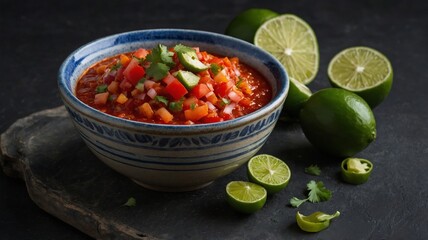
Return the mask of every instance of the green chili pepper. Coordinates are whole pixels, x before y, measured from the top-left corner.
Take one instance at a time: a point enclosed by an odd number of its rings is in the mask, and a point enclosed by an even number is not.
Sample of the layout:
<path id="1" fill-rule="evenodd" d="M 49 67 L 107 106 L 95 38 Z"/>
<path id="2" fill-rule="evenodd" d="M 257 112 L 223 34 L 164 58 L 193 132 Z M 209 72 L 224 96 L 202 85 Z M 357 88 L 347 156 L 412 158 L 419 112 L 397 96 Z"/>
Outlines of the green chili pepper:
<path id="1" fill-rule="evenodd" d="M 373 164 L 368 160 L 360 158 L 346 158 L 346 159 L 342 161 L 341 168 L 341 174 L 344 181 L 353 184 L 361 184 L 367 182 L 368 179 L 371 173 L 373 168 Z"/>

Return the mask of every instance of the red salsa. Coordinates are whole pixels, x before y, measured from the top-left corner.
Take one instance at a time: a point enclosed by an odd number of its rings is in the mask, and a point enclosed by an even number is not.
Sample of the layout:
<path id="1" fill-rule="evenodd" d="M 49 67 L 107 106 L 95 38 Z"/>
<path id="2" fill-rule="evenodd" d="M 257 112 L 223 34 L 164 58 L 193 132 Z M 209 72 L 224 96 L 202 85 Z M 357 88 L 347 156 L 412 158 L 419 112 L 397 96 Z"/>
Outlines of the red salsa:
<path id="1" fill-rule="evenodd" d="M 162 44 L 152 49 L 139 49 L 134 52 L 122 54 L 102 60 L 89 68 L 79 78 L 76 89 L 76 96 L 86 104 L 108 114 L 127 119 L 144 122 L 167 124 L 198 124 L 218 122 L 237 118 L 252 112 L 266 105 L 272 99 L 272 91 L 270 86 L 260 73 L 242 63 L 235 57 L 220 57 L 201 50 L 196 47 L 190 47 L 179 44 L 169 49 Z"/>

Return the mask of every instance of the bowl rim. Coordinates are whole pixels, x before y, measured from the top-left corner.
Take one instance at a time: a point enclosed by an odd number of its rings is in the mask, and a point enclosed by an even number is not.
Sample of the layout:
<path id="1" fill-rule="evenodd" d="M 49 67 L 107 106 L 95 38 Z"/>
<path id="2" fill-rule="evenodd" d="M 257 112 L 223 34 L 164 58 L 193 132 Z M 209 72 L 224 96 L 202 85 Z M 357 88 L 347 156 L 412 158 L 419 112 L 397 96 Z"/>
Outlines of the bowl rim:
<path id="1" fill-rule="evenodd" d="M 118 33 L 99 38 L 89 42 L 81 46 L 68 55 L 61 65 L 58 72 L 58 86 L 60 91 L 60 95 L 64 103 L 67 103 L 82 114 L 88 117 L 104 123 L 108 125 L 135 130 L 143 127 L 147 129 L 157 130 L 161 129 L 165 131 L 169 130 L 190 132 L 229 128 L 236 125 L 247 124 L 268 115 L 279 106 L 282 107 L 289 90 L 289 77 L 287 71 L 279 61 L 266 51 L 254 45 L 242 40 L 222 34 L 206 31 L 186 29 L 170 28 L 162 28 L 158 29 L 151 29 L 137 30 Z M 142 122 L 122 118 L 107 114 L 100 111 L 85 104 L 74 95 L 74 89 L 67 88 L 66 69 L 69 63 L 73 60 L 75 56 L 100 43 L 128 35 L 139 34 L 148 34 L 151 33 L 155 36 L 161 33 L 165 34 L 168 33 L 183 34 L 189 36 L 193 35 L 208 36 L 225 42 L 231 45 L 238 45 L 247 50 L 251 50 L 254 56 L 263 57 L 269 64 L 273 64 L 278 67 L 279 80 L 277 79 L 276 93 L 268 104 L 253 112 L 234 119 L 213 123 L 185 125 L 152 123 Z M 92 52 L 79 58 L 80 60 L 97 52 Z M 158 40 L 173 40 L 176 38 L 162 38 Z M 185 41 L 191 41 L 194 39 L 186 38 Z M 147 39 L 152 41 L 153 37 Z"/>

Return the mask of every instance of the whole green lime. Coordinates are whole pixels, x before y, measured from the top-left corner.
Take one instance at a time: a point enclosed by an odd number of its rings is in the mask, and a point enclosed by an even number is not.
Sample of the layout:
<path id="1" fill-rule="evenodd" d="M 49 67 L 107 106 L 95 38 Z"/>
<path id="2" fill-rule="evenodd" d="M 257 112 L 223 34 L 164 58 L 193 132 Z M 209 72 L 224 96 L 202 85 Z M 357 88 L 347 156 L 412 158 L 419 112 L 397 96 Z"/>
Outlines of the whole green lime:
<path id="1" fill-rule="evenodd" d="M 273 11 L 268 9 L 256 8 L 250 8 L 238 14 L 229 24 L 226 29 L 225 34 L 231 36 L 244 40 L 248 42 L 253 43 L 255 34 L 258 28 L 265 22 L 270 19 L 279 15 L 279 14 Z"/>
<path id="2" fill-rule="evenodd" d="M 306 137 L 315 147 L 324 152 L 334 156 L 346 157 L 354 155 L 367 147 L 376 137 L 376 124 L 374 115 L 369 105 L 358 95 L 343 89 L 335 88 L 327 88 L 314 93 L 308 100 L 300 111 L 300 120 L 302 129 Z"/>

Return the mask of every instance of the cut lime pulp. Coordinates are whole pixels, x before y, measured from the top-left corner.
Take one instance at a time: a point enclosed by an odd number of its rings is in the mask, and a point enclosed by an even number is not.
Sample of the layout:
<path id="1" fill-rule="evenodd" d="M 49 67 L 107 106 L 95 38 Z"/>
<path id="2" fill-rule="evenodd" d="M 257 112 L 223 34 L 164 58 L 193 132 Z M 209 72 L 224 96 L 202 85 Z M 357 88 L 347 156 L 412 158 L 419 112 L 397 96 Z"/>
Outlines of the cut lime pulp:
<path id="1" fill-rule="evenodd" d="M 304 84 L 309 84 L 315 77 L 318 71 L 319 65 L 319 52 L 317 40 L 314 32 L 308 23 L 296 16 L 290 14 L 286 14 L 270 19 L 260 26 L 255 35 L 254 44 L 270 53 L 280 61 L 286 69 L 289 76 Z"/>
<path id="2" fill-rule="evenodd" d="M 366 47 L 352 47 L 344 50 L 337 54 L 330 62 L 328 68 L 328 74 L 331 84 L 336 87 L 342 88 L 355 93 L 360 96 L 373 108 L 381 103 L 389 94 L 392 85 L 393 73 L 392 67 L 388 59 L 382 54 L 376 50 Z"/>
<path id="3" fill-rule="evenodd" d="M 240 212 L 247 213 L 252 213 L 257 211 L 263 207 L 265 203 L 267 198 L 267 194 L 266 190 L 262 187 L 254 183 L 241 181 L 232 181 L 226 186 L 227 200 L 230 205 L 236 210 Z"/>
<path id="4" fill-rule="evenodd" d="M 291 172 L 289 168 L 286 163 L 279 159 L 273 156 L 265 154 L 260 154 L 262 155 L 257 155 L 251 158 L 248 163 L 248 177 L 250 181 L 258 184 L 262 186 L 267 190 L 268 194 L 272 194 L 278 192 L 286 187 L 289 181 L 291 176 Z"/>

